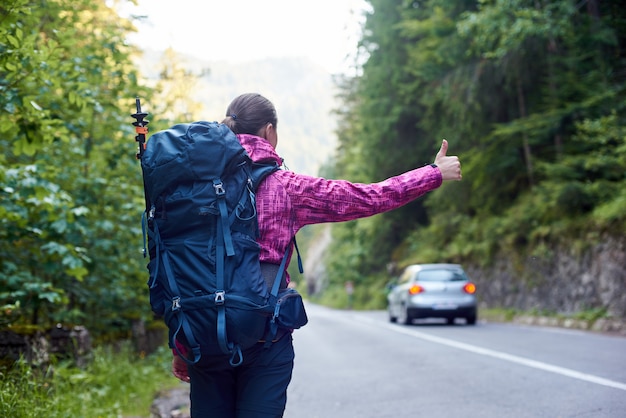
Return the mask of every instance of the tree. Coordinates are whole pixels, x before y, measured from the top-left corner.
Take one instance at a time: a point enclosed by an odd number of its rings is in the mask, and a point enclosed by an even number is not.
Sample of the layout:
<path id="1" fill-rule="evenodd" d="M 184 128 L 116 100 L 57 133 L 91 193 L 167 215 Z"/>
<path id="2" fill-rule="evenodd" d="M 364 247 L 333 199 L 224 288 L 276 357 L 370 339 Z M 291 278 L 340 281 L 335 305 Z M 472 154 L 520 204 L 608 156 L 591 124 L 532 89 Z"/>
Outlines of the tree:
<path id="1" fill-rule="evenodd" d="M 337 176 L 360 182 L 370 182 L 379 181 L 420 165 L 430 163 L 435 154 L 435 141 L 426 140 L 418 128 L 419 112 L 418 98 L 406 92 L 405 86 L 410 82 L 411 76 L 407 69 L 407 40 L 401 38 L 401 28 L 397 23 L 401 18 L 404 7 L 396 2 L 371 1 L 373 12 L 368 14 L 360 47 L 368 57 L 361 76 L 351 80 L 344 80 L 343 91 L 344 104 L 338 132 L 339 150 L 335 171 Z M 330 252 L 331 280 L 341 284 L 347 279 L 358 284 L 385 266 L 395 246 L 405 238 L 407 232 L 414 224 L 427 222 L 422 202 L 418 201 L 394 212 L 333 227 L 333 248 Z"/>
<path id="2" fill-rule="evenodd" d="M 133 143 L 129 116 L 135 96 L 149 90 L 139 85 L 138 74 L 130 59 L 133 50 L 125 42 L 125 34 L 132 29 L 131 23 L 119 17 L 105 2 L 52 0 L 41 2 L 15 0 L 1 6 L 0 37 L 0 130 L 3 134 L 0 179 L 1 224 L 0 265 L 0 305 L 4 307 L 3 324 L 33 324 L 43 326 L 56 322 L 85 323 L 97 331 L 120 319 L 142 315 L 136 301 L 143 298 L 143 269 L 133 260 L 140 247 L 141 182 L 137 163 L 133 158 Z"/>
<path id="3" fill-rule="evenodd" d="M 487 263 L 497 254 L 522 254 L 538 242 L 571 242 L 582 229 L 624 228 L 624 217 L 615 210 L 623 200 L 624 177 L 623 152 L 620 137 L 623 124 L 626 14 L 617 2 L 461 0 L 400 1 L 372 1 L 360 46 L 368 57 L 360 75 L 343 83 L 343 108 L 339 150 L 334 173 L 358 181 L 374 181 L 415 166 L 418 154 L 427 163 L 442 137 L 448 139 L 463 163 L 464 180 L 427 195 L 416 203 L 393 213 L 335 227 L 328 274 L 339 282 L 341 278 L 384 275 L 385 264 L 436 261 Z"/>

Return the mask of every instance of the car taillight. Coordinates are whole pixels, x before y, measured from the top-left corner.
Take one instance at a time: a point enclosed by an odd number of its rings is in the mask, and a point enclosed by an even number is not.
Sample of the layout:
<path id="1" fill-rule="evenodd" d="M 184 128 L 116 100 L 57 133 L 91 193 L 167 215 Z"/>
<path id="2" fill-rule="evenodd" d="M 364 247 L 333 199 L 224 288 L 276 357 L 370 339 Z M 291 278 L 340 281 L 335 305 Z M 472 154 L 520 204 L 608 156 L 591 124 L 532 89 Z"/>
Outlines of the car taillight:
<path id="1" fill-rule="evenodd" d="M 466 285 L 463 287 L 463 291 L 464 291 L 469 294 L 473 294 L 476 292 L 476 288 L 475 284 L 471 283 L 464 284 Z"/>
<path id="2" fill-rule="evenodd" d="M 409 294 L 414 295 L 424 292 L 425 289 L 422 286 L 415 284 L 409 288 Z"/>

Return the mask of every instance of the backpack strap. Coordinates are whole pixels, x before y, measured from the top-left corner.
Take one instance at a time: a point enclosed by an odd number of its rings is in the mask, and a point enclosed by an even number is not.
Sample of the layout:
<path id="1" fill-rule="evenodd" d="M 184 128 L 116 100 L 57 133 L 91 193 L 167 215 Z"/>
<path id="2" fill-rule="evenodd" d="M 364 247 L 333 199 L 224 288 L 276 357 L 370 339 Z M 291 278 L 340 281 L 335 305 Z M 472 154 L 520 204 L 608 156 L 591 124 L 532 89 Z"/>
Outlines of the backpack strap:
<path id="1" fill-rule="evenodd" d="M 252 182 L 252 190 L 256 191 L 260 183 L 269 175 L 280 168 L 276 162 L 272 161 L 273 162 L 252 162 L 249 175 Z"/>
<path id="2" fill-rule="evenodd" d="M 176 329 L 171 335 L 170 346 L 175 349 L 178 355 L 189 365 L 197 363 L 201 358 L 200 347 L 194 336 L 182 306 L 181 301 L 180 293 L 171 267 L 167 250 L 163 248 L 157 224 L 155 221 L 153 225 L 154 240 L 156 248 L 156 262 L 159 263 L 162 256 L 164 270 L 171 290 L 173 294 L 170 307 L 164 305 L 164 312 L 167 317 L 175 316 L 178 322 Z M 179 351 L 176 342 L 179 333 L 182 329 L 193 356 L 192 360 Z"/>
<path id="3" fill-rule="evenodd" d="M 143 248 L 142 252 L 145 258 L 148 253 L 147 244 L 147 239 L 151 237 L 156 244 L 156 238 L 148 226 L 148 213 L 147 211 L 142 214 L 142 226 Z M 156 252 L 155 257 L 155 270 L 150 281 L 148 282 L 149 289 L 153 289 L 157 286 L 156 280 L 158 276 L 160 259 L 158 250 Z"/>
<path id="4" fill-rule="evenodd" d="M 218 207 L 220 211 L 220 219 L 217 224 L 216 261 L 216 289 L 214 301 L 217 309 L 217 341 L 223 353 L 231 355 L 229 362 L 233 368 L 243 363 L 243 356 L 241 346 L 229 342 L 226 329 L 225 282 L 225 258 L 234 255 L 234 251 L 231 233 L 231 226 L 240 215 L 240 211 L 246 200 L 250 199 L 256 215 L 256 205 L 254 192 L 262 179 L 278 169 L 278 164 L 253 164 L 248 174 L 249 180 L 247 191 L 242 194 L 236 208 L 229 218 L 226 204 L 225 193 L 222 182 L 218 179 L 212 182 L 218 199 Z M 287 253 L 286 253 L 283 264 L 286 263 Z"/>
<path id="5" fill-rule="evenodd" d="M 272 286 L 270 293 L 271 297 L 277 298 L 280 287 L 281 282 L 285 272 L 287 259 L 289 254 L 289 248 L 287 248 L 284 255 L 275 277 Z M 299 250 L 297 244 L 295 236 L 292 239 L 297 256 L 299 272 L 303 273 L 302 261 Z"/>
<path id="6" fill-rule="evenodd" d="M 228 216 L 222 216 L 217 225 L 216 262 L 216 288 L 214 301 L 217 311 L 217 341 L 223 353 L 232 355 L 228 362 L 234 367 L 239 366 L 243 361 L 243 355 L 240 346 L 228 341 L 226 328 L 225 285 L 225 258 L 228 254 L 228 244 L 226 240 L 227 235 L 230 239 L 230 227 L 228 223 Z M 230 245 L 232 250 L 232 239 Z"/>
<path id="7" fill-rule="evenodd" d="M 271 289 L 270 294 L 272 298 L 277 298 L 279 289 L 281 284 L 285 269 L 287 260 L 289 253 L 289 249 L 287 249 L 283 257 L 277 273 L 274 279 L 274 282 Z"/>
<path id="8" fill-rule="evenodd" d="M 283 280 L 289 253 L 289 247 L 287 247 L 273 282 L 269 300 L 271 306 L 276 306 L 269 323 L 269 328 L 265 338 L 265 348 L 269 347 L 277 334 L 278 330 L 278 326 L 275 320 L 277 314 L 276 310 L 278 307 L 276 304 L 281 283 Z M 297 256 L 299 272 L 303 274 L 302 259 L 297 244 L 295 236 L 292 239 Z"/>
<path id="9" fill-rule="evenodd" d="M 227 207 L 226 201 L 225 192 L 222 181 L 219 179 L 215 179 L 213 182 L 213 187 L 214 187 L 217 199 L 219 211 L 220 211 L 220 222 L 218 222 L 222 227 L 222 237 L 225 245 L 226 251 L 226 255 L 230 256 L 234 255 L 234 251 L 231 233 L 230 233 L 228 212 Z"/>

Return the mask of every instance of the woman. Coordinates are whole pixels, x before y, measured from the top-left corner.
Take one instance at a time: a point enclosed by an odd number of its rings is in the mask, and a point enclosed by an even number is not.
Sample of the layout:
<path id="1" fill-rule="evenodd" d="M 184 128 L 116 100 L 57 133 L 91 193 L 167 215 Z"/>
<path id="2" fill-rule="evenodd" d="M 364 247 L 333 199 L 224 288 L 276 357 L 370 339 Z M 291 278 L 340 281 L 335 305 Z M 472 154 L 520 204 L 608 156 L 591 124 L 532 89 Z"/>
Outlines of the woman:
<path id="1" fill-rule="evenodd" d="M 357 184 L 341 180 L 328 180 L 280 170 L 272 174 L 261 183 L 257 191 L 257 205 L 260 236 L 258 241 L 261 247 L 260 258 L 263 263 L 279 264 L 296 233 L 307 224 L 347 221 L 370 216 L 397 208 L 440 186 L 444 180 L 461 180 L 461 170 L 459 158 L 447 155 L 448 142 L 444 140 L 433 164 L 419 168 L 374 184 Z M 282 417 L 285 408 L 287 388 L 292 376 L 294 353 L 291 333 L 285 333 L 267 349 L 262 342 L 245 352 L 245 363 L 235 369 L 229 365 L 227 356 L 212 357 L 203 356 L 199 363 L 189 368 L 179 356 L 174 356 L 172 369 L 175 376 L 191 384 L 191 412 L 193 417 L 236 417 L 240 418 L 265 417 Z M 278 141 L 276 112 L 272 103 L 261 95 L 252 93 L 239 96 L 229 105 L 223 122 L 235 133 L 253 161 L 275 161 L 282 166 L 282 160 L 275 151 Z"/>

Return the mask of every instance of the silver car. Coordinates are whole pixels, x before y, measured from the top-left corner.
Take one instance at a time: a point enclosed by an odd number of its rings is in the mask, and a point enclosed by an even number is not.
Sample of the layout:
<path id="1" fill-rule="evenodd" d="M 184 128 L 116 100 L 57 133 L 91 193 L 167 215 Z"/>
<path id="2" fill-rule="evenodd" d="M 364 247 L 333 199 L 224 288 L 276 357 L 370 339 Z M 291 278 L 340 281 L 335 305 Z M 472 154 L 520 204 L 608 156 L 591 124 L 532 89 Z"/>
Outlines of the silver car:
<path id="1" fill-rule="evenodd" d="M 462 267 L 457 264 L 416 264 L 406 267 L 396 284 L 392 285 L 387 296 L 389 320 L 407 325 L 412 323 L 414 319 L 425 318 L 445 318 L 448 324 L 454 323 L 455 318 L 464 318 L 467 324 L 472 325 L 476 323 L 477 316 L 476 285 L 470 281 Z"/>

